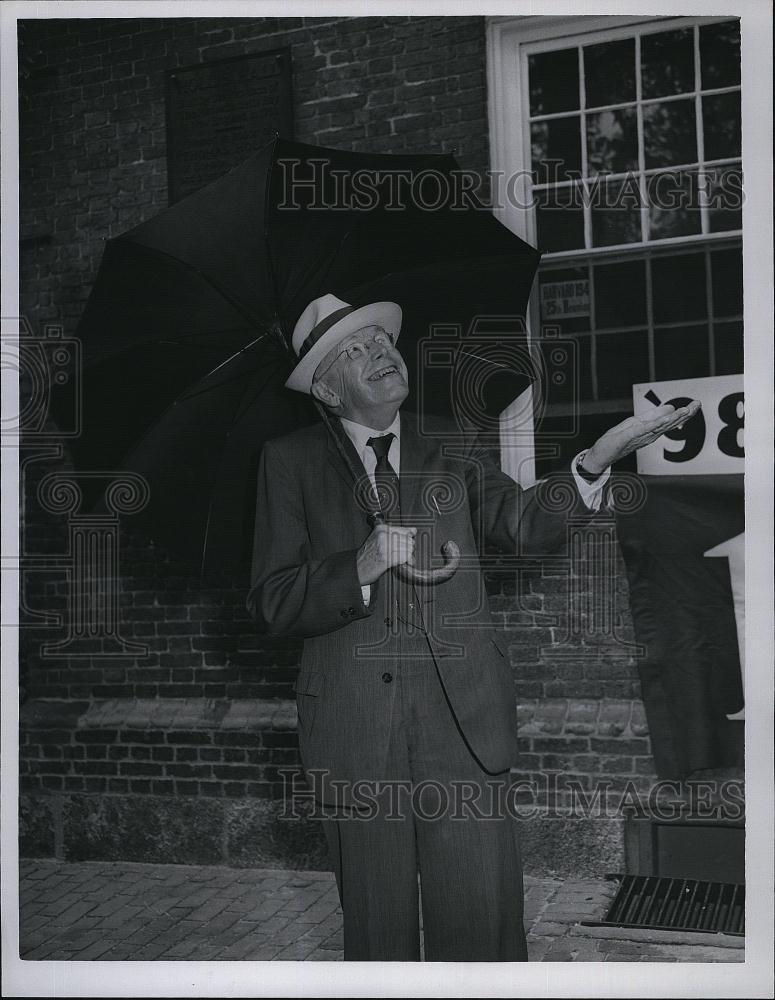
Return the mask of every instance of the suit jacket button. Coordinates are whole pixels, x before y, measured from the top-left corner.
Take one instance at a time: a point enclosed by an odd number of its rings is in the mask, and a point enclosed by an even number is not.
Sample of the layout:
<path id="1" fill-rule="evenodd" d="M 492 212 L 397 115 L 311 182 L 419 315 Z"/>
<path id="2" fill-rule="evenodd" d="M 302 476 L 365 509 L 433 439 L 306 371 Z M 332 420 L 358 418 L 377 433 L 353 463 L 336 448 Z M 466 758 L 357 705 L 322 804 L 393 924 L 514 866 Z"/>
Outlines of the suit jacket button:
<path id="1" fill-rule="evenodd" d="M 389 627 L 392 625 L 392 620 L 389 616 L 384 619 L 384 624 Z"/>
<path id="2" fill-rule="evenodd" d="M 383 682 L 388 683 L 390 683 L 393 679 L 392 673 L 386 672 L 382 674 L 382 678 Z"/>
<path id="3" fill-rule="evenodd" d="M 341 617 L 346 618 L 350 615 L 348 615 L 348 611 L 347 609 L 343 609 L 342 611 L 341 609 L 340 615 Z"/>

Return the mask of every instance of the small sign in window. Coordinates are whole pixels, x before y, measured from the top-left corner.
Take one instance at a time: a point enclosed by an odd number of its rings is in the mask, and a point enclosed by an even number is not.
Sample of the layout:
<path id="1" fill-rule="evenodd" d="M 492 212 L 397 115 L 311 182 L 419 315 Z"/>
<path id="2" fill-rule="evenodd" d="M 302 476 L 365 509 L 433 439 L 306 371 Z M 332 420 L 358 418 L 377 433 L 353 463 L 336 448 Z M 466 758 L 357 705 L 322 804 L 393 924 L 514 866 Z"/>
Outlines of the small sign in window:
<path id="1" fill-rule="evenodd" d="M 590 315 L 590 288 L 588 278 L 579 280 L 563 281 L 542 284 L 540 295 L 542 319 L 561 319 L 573 317 Z"/>

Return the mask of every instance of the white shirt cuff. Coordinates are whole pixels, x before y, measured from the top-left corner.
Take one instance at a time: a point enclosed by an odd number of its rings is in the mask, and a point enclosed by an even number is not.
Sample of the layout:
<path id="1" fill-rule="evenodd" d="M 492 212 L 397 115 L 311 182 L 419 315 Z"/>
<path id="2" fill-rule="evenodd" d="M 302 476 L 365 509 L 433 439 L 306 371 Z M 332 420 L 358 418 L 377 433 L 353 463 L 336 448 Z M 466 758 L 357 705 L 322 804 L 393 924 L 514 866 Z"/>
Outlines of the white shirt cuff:
<path id="1" fill-rule="evenodd" d="M 576 467 L 584 458 L 587 451 L 583 451 L 575 456 L 571 463 L 571 470 L 578 490 L 584 504 L 592 511 L 598 511 L 601 505 L 604 487 L 610 477 L 611 471 L 610 467 L 604 470 L 593 483 L 589 483 L 580 476 Z"/>
<path id="2" fill-rule="evenodd" d="M 361 587 L 364 606 L 368 607 L 370 602 L 371 587 L 370 585 L 366 585 Z"/>

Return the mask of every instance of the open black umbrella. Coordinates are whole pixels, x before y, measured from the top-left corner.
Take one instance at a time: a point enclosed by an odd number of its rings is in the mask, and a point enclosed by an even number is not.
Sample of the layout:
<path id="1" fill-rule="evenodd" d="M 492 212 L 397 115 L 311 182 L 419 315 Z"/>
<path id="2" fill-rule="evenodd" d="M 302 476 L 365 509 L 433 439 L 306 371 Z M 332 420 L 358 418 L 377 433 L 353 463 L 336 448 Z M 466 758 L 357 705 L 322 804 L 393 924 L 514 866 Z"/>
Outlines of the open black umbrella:
<path id="1" fill-rule="evenodd" d="M 404 314 L 400 345 L 411 376 L 407 407 L 452 414 L 462 423 L 484 425 L 530 383 L 531 367 L 521 321 L 540 255 L 471 200 L 456 195 L 456 163 L 450 155 L 397 156 L 350 153 L 276 139 L 222 178 L 109 243 L 77 333 L 84 343 L 83 432 L 72 448 L 77 467 L 92 470 L 128 469 L 146 476 L 152 491 L 149 507 L 134 517 L 155 540 L 204 571 L 246 569 L 253 523 L 255 472 L 263 442 L 318 418 L 308 399 L 283 387 L 294 360 L 288 346 L 295 321 L 311 299 L 328 292 L 356 305 L 384 299 L 398 301 Z"/>

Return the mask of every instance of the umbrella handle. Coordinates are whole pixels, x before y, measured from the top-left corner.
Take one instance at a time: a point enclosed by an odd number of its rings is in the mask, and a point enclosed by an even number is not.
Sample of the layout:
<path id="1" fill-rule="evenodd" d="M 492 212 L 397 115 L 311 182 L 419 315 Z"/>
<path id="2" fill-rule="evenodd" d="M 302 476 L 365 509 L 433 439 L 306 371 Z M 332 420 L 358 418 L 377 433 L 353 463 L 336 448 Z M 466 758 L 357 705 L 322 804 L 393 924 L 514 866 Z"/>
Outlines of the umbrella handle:
<path id="1" fill-rule="evenodd" d="M 441 552 L 444 559 L 444 566 L 429 570 L 421 570 L 407 564 L 398 565 L 393 567 L 396 574 L 407 582 L 419 585 L 433 585 L 447 581 L 454 575 L 459 566 L 461 555 L 459 547 L 455 541 L 448 540 L 441 545 Z M 381 523 L 385 523 L 385 519 L 381 512 L 372 512 L 368 518 L 369 523 L 372 528 Z"/>
<path id="2" fill-rule="evenodd" d="M 411 583 L 422 585 L 433 585 L 447 581 L 453 576 L 459 566 L 461 554 L 459 547 L 455 541 L 449 539 L 441 545 L 441 552 L 444 558 L 444 566 L 429 570 L 420 570 L 414 567 L 404 564 L 394 567 L 396 573 L 405 580 Z"/>

